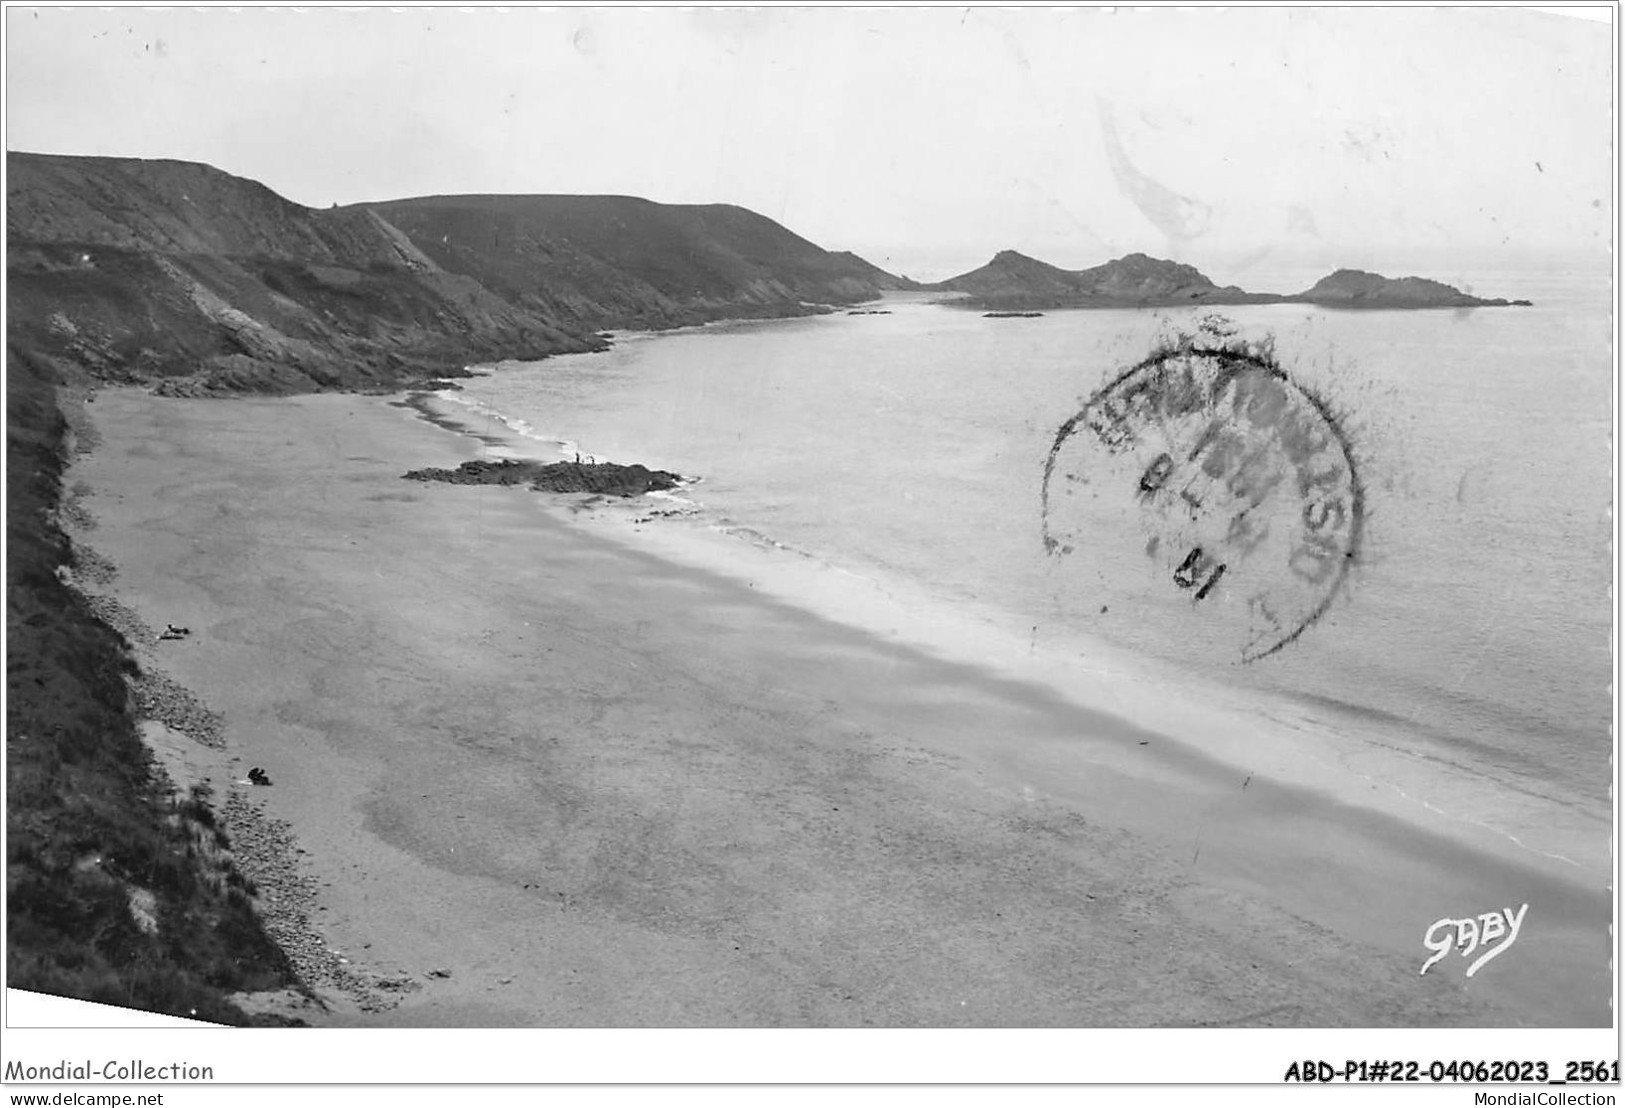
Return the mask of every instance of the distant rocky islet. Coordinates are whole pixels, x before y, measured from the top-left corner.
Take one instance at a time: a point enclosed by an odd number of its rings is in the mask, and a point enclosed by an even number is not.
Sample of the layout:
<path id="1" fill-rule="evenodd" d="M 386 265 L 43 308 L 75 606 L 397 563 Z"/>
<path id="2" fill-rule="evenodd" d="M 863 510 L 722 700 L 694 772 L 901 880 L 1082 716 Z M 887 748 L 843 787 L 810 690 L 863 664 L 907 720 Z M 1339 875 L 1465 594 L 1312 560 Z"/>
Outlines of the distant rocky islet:
<path id="1" fill-rule="evenodd" d="M 1286 303 L 1305 303 L 1324 307 L 1391 310 L 1531 306 L 1529 301 L 1479 298 L 1443 283 L 1420 277 L 1393 278 L 1354 269 L 1338 269 L 1301 293 L 1287 294 L 1250 292 L 1237 286 L 1219 286 L 1192 266 L 1133 253 L 1091 268 L 1071 272 L 1012 250 L 1005 250 L 977 269 L 926 288 L 960 295 L 955 303 L 997 317 L 1028 317 L 1040 309 L 1158 307 L 1189 305 L 1222 306 Z"/>

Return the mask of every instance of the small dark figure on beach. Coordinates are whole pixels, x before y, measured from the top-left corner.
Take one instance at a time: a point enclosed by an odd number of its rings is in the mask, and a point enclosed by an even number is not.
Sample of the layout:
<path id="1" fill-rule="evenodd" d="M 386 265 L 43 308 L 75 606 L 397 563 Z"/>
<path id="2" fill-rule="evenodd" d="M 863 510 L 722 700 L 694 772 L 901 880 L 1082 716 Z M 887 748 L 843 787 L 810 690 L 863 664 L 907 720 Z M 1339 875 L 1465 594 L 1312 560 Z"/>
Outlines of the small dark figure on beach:
<path id="1" fill-rule="evenodd" d="M 269 786 L 273 783 L 264 770 L 259 767 L 253 767 L 248 774 L 248 780 L 253 784 L 259 786 Z"/>
<path id="2" fill-rule="evenodd" d="M 166 624 L 166 629 L 160 636 L 160 640 L 173 640 L 182 638 L 190 634 L 189 628 L 182 627 L 178 627 L 172 624 Z"/>

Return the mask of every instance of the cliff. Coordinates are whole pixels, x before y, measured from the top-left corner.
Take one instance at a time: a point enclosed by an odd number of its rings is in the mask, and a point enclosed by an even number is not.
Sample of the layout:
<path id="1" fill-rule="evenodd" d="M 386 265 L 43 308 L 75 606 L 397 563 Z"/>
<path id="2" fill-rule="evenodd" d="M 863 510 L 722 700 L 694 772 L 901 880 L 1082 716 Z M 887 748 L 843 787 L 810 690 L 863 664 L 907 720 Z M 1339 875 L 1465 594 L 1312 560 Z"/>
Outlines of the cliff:
<path id="1" fill-rule="evenodd" d="M 1236 286 L 1218 286 L 1192 266 L 1133 253 L 1087 270 L 1068 271 L 1007 249 L 982 267 L 929 287 L 967 295 L 957 302 L 965 307 L 1006 311 L 1064 308 L 1114 308 L 1170 306 L 1197 304 L 1221 306 L 1268 303 L 1309 303 L 1330 307 L 1410 309 L 1528 305 L 1527 301 L 1477 298 L 1440 282 L 1414 277 L 1392 279 L 1356 270 L 1338 270 L 1305 292 L 1294 295 L 1249 292 Z"/>
<path id="2" fill-rule="evenodd" d="M 868 299 L 899 282 L 854 256 L 828 252 L 763 216 L 731 205 L 663 205 L 636 198 L 609 196 L 458 196 L 404 200 L 365 206 L 407 235 L 439 269 L 470 278 L 509 302 L 583 332 L 612 328 L 657 328 L 723 318 L 771 317 L 805 313 L 807 303 L 850 303 Z"/>
<path id="3" fill-rule="evenodd" d="M 872 298 L 900 282 L 853 256 L 825 251 L 764 217 L 727 205 L 671 206 L 625 197 L 438 197 L 320 210 L 296 205 L 257 183 L 191 162 L 8 154 L 8 340 L 66 373 L 79 369 L 103 380 L 157 380 L 164 391 L 189 394 L 387 387 L 433 375 L 456 375 L 465 363 L 597 349 L 605 328 L 668 328 L 724 318 L 787 316 Z"/>

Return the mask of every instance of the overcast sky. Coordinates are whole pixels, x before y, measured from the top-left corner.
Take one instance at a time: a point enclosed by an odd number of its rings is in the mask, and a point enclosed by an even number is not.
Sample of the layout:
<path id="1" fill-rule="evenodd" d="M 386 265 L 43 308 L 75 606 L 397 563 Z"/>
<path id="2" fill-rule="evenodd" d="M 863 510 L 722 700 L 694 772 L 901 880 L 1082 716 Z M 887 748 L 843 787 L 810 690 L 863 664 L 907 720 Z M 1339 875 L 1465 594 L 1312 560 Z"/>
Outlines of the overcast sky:
<path id="1" fill-rule="evenodd" d="M 830 249 L 852 249 L 888 269 L 930 279 L 972 268 L 1007 246 L 1074 269 L 1134 250 L 1191 262 L 1222 282 L 1248 283 L 1283 269 L 1347 265 L 1448 278 L 1578 251 L 1605 252 L 1611 233 L 1610 23 L 1521 10 L 1106 9 L 750 10 L 321 9 L 186 10 L 8 9 L 8 149 L 197 160 L 258 181 L 310 206 L 440 193 L 623 193 L 671 202 L 732 202 L 757 210 Z"/>

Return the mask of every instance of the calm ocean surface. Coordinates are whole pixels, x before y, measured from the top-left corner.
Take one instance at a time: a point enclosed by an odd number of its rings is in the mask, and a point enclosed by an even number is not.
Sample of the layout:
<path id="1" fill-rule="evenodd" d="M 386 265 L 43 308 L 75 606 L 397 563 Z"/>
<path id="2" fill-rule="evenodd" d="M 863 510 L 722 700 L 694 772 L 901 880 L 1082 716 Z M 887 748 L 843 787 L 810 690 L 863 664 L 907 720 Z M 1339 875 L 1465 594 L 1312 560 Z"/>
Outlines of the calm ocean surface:
<path id="1" fill-rule="evenodd" d="M 620 337 L 611 352 L 504 366 L 454 396 L 482 428 L 513 436 L 516 451 L 553 461 L 560 453 L 642 463 L 702 478 L 685 495 L 700 509 L 693 522 L 661 525 L 722 527 L 881 581 L 904 578 L 944 603 L 976 608 L 1035 638 L 1077 635 L 1316 727 L 1353 732 L 1592 807 L 1610 795 L 1612 298 L 1607 279 L 1491 273 L 1480 287 L 1536 301 L 1534 309 L 1349 313 L 1286 305 L 1221 309 L 1249 340 L 1273 336 L 1280 366 L 1331 404 L 1350 433 L 1367 491 L 1367 539 L 1357 567 L 1327 616 L 1288 648 L 1250 665 L 1135 543 L 1110 539 L 1061 559 L 1044 553 L 1039 504 L 1044 463 L 1057 430 L 1095 389 L 1147 355 L 1157 338 L 1194 326 L 1194 311 L 1056 311 L 1035 319 L 993 319 L 903 296 L 887 300 L 891 315 L 844 315 Z"/>

